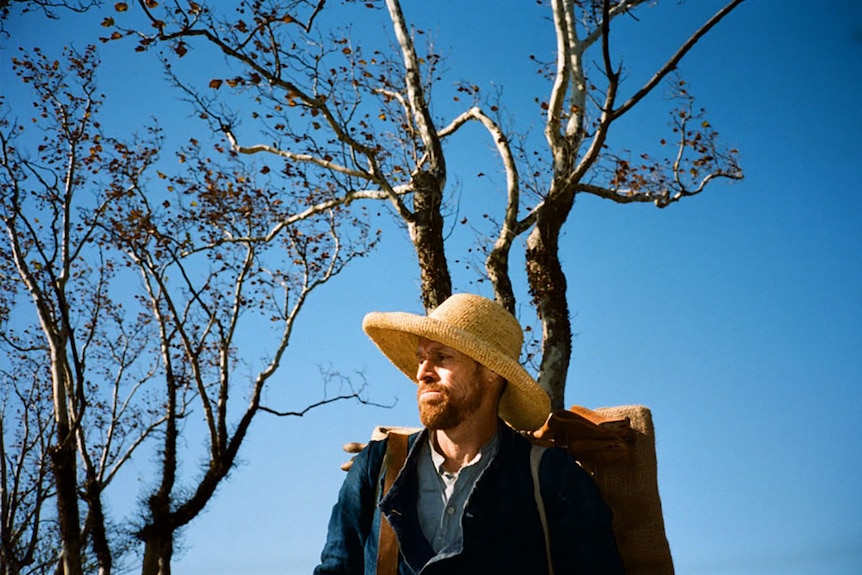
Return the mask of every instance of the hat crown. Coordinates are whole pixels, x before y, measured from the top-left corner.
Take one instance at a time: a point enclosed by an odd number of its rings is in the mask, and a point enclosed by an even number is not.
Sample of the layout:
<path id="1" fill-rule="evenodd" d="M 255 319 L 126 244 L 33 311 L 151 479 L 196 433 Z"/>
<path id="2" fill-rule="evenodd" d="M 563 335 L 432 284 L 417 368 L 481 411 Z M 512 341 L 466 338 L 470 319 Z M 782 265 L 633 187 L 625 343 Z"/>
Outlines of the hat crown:
<path id="1" fill-rule="evenodd" d="M 471 294 L 455 294 L 446 300 L 439 306 L 429 313 L 429 317 L 459 329 L 490 346 L 495 348 L 508 357 L 516 361 L 519 359 L 523 342 L 523 334 L 521 326 L 515 317 L 502 306 L 494 301 Z"/>

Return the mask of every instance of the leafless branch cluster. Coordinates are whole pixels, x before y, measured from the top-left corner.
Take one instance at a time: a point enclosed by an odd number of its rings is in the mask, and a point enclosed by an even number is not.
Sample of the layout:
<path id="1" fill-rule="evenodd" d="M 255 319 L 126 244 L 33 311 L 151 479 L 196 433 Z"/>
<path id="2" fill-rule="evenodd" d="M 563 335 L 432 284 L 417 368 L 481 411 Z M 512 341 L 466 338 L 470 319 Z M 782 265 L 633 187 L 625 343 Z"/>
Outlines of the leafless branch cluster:
<path id="1" fill-rule="evenodd" d="M 418 43 L 425 33 L 411 26 L 398 0 L 384 2 L 395 43 L 390 49 L 355 42 L 347 32 L 324 37 L 299 15 L 308 5 L 280 4 L 276 10 L 245 2 L 233 17 L 202 10 L 182 12 L 170 22 L 148 12 L 156 32 L 136 32 L 142 51 L 153 45 L 169 45 L 180 59 L 194 41 L 217 49 L 241 71 L 231 78 L 212 78 L 207 96 L 176 77 L 203 117 L 215 120 L 233 150 L 241 154 L 263 154 L 283 160 L 286 171 L 299 172 L 310 182 L 324 182 L 334 190 L 333 200 L 346 205 L 355 200 L 386 199 L 407 230 L 418 257 L 422 297 L 427 309 L 435 307 L 452 292 L 445 238 L 447 163 L 442 142 L 459 136 L 467 124 L 482 125 L 493 145 L 505 176 L 505 203 L 491 220 L 496 224 L 480 251 L 486 253 L 485 272 L 499 301 L 513 312 L 517 306 L 509 264 L 515 239 L 525 238 L 526 273 L 532 302 L 543 325 L 543 352 L 539 378 L 557 408 L 561 405 L 571 349 L 566 280 L 560 261 L 558 240 L 578 194 L 590 194 L 622 204 L 652 203 L 661 208 L 702 192 L 712 180 L 742 178 L 735 151 L 721 148 L 716 132 L 680 82 L 677 86 L 680 106 L 670 111 L 675 142 L 664 141 L 668 154 L 655 160 L 648 153 L 609 149 L 609 136 L 619 121 L 668 79 L 694 45 L 743 0 L 733 0 L 695 31 L 642 86 L 631 89 L 623 85 L 622 65 L 614 57 L 611 31 L 616 18 L 633 16 L 646 0 L 550 1 L 549 6 L 556 32 L 555 62 L 536 62 L 549 83 L 546 98 L 537 98 L 543 118 L 545 149 L 538 149 L 501 120 L 500 98 L 482 99 L 479 86 L 460 81 L 456 89 L 470 105 L 446 122 L 432 115 L 432 92 L 444 69 L 432 42 Z M 263 108 L 255 107 L 250 119 L 270 141 L 257 141 L 254 132 L 236 130 L 241 108 L 235 98 L 250 93 Z M 121 27 L 115 32 L 120 38 L 134 31 Z"/>
<path id="2" fill-rule="evenodd" d="M 38 49 L 14 59 L 16 74 L 34 90 L 32 130 L 3 103 L 0 139 L 2 156 L 0 212 L 4 235 L 0 282 L 9 289 L 2 297 L 2 347 L 14 360 L 2 376 L 10 385 L 2 403 L 3 573 L 23 573 L 52 564 L 67 575 L 94 570 L 110 574 L 134 537 L 144 543 L 144 574 L 168 570 L 177 531 L 200 513 L 233 467 L 266 386 L 280 370 L 298 316 L 313 292 L 374 247 L 377 238 L 366 222 L 345 210 L 326 186 L 310 188 L 301 177 L 284 174 L 279 186 L 241 155 L 218 144 L 210 153 L 194 138 L 175 154 L 179 171 L 166 173 L 161 168 L 162 132 L 156 125 L 125 141 L 105 135 L 98 118 L 102 98 L 96 89 L 97 58 L 93 46 L 81 53 L 67 49 L 63 59 L 52 59 Z M 103 498 L 120 472 L 142 448 L 159 455 L 140 520 L 109 517 Z M 198 477 L 181 470 L 181 438 L 195 408 L 202 414 L 208 440 L 207 465 Z M 361 389 L 348 396 L 364 401 Z"/>

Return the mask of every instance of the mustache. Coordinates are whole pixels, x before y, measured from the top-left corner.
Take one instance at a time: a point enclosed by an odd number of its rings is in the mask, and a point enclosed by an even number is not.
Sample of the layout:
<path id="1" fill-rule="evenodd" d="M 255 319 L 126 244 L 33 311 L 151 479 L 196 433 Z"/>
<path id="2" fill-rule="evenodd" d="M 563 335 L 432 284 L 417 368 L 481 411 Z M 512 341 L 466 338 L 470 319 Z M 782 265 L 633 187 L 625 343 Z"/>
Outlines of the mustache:
<path id="1" fill-rule="evenodd" d="M 440 393 L 445 396 L 448 396 L 448 390 L 443 386 L 435 384 L 420 384 L 417 391 L 417 395 L 421 395 L 423 393 L 427 391 Z"/>

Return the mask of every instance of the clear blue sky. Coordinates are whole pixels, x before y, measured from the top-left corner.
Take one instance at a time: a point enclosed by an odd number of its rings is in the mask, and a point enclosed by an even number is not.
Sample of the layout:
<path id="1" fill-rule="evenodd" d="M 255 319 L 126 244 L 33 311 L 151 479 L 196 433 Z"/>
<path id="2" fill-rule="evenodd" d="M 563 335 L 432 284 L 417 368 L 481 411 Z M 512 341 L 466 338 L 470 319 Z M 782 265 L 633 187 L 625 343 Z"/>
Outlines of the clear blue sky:
<path id="1" fill-rule="evenodd" d="M 685 575 L 857 575 L 862 572 L 862 452 L 857 437 L 862 398 L 862 110 L 862 3 L 842 2 L 815 5 L 809 1 L 749 0 L 707 37 L 685 60 L 681 71 L 726 143 L 740 149 L 745 181 L 718 185 L 703 195 L 661 211 L 647 206 L 619 206 L 585 197 L 576 204 L 563 242 L 576 338 L 567 401 L 591 407 L 639 402 L 652 408 L 657 428 L 659 478 L 668 535 L 678 572 Z M 261 417 L 241 453 L 243 462 L 203 515 L 188 528 L 177 573 L 299 574 L 311 571 L 323 543 L 329 511 L 343 477 L 341 443 L 365 438 L 376 423 L 415 425 L 414 389 L 370 344 L 360 330 L 361 317 L 369 310 L 419 310 L 416 269 L 409 243 L 390 227 L 383 248 L 314 296 L 323 305 L 308 309 L 289 354 L 290 366 L 267 396 L 272 404 L 296 409 L 321 397 L 318 364 L 347 373 L 362 369 L 370 384 L 369 399 L 398 404 L 389 410 L 342 403 L 290 420 Z M 447 82 L 468 79 L 483 86 L 501 84 L 519 122 L 539 121 L 531 104 L 537 88 L 528 53 L 552 54 L 553 42 L 544 13 L 534 2 L 494 2 L 404 2 L 408 20 L 434 32 L 439 47 L 450 54 Z M 132 130 L 149 113 L 176 114 L 169 127 L 179 141 L 204 127 L 177 110 L 172 94 L 160 90 L 158 70 L 127 48 L 112 45 L 103 49 L 102 87 L 108 97 L 106 127 Z M 680 4 L 667 0 L 619 29 L 617 56 L 624 58 L 635 86 L 693 30 L 723 4 L 718 0 L 695 0 Z M 17 45 L 56 48 L 63 42 L 87 43 L 102 16 L 94 14 L 47 24 L 35 15 L 10 20 L 11 38 L 3 40 L 1 88 L 14 96 L 8 61 Z M 632 147 L 657 140 L 664 125 L 659 94 L 622 125 L 618 137 Z M 459 149 L 449 177 L 467 191 L 475 184 L 476 169 L 488 156 L 486 140 Z M 385 14 L 367 11 L 354 28 L 355 37 L 383 37 Z M 120 511 L 132 505 L 140 481 L 131 470 L 111 506 Z M 467 270 L 455 265 L 458 290 L 484 290 Z M 486 202 L 488 197 L 462 191 L 464 209 Z"/>

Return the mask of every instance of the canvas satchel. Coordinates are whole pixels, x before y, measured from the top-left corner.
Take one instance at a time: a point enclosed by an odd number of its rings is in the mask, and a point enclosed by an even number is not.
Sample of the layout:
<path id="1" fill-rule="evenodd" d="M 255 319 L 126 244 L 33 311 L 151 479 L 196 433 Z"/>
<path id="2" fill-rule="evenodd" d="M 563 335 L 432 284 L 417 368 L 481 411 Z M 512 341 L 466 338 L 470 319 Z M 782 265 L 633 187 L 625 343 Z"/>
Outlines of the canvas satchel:
<path id="1" fill-rule="evenodd" d="M 613 527 L 627 575 L 673 575 L 674 569 L 670 548 L 666 535 L 658 486 L 655 432 L 651 411 L 646 407 L 637 405 L 601 408 L 594 411 L 608 419 L 628 419 L 632 431 L 627 440 L 629 448 L 625 457 L 604 461 L 583 461 L 582 466 L 590 472 L 614 514 Z"/>
<path id="2" fill-rule="evenodd" d="M 647 407 L 639 405 L 627 405 L 591 410 L 577 405 L 566 411 L 555 411 L 544 427 L 529 435 L 536 445 L 561 447 L 567 450 L 594 479 L 603 497 L 613 513 L 613 527 L 619 551 L 627 575 L 673 575 L 674 569 L 669 544 L 666 537 L 657 478 L 657 461 L 655 447 L 655 432 L 651 412 Z"/>

